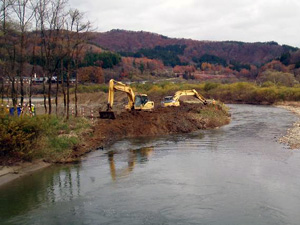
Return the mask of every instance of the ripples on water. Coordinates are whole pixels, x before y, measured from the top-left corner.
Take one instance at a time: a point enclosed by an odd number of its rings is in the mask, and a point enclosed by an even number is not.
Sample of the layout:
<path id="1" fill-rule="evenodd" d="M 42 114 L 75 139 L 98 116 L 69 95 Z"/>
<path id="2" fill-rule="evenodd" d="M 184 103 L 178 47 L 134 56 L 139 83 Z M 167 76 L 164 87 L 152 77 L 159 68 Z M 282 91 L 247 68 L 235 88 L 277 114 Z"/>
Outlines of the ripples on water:
<path id="1" fill-rule="evenodd" d="M 282 109 L 270 107 L 242 105 L 231 105 L 232 123 L 219 129 L 203 131 L 185 135 L 177 135 L 154 138 L 132 139 L 120 141 L 103 151 L 97 151 L 90 154 L 80 164 L 56 166 L 44 170 L 0 188 L 0 224 L 193 224 L 252 224 L 299 224 L 300 218 L 299 210 L 300 206 L 300 161 L 299 152 L 288 150 L 286 146 L 276 142 L 277 138 L 283 135 L 296 118 Z"/>

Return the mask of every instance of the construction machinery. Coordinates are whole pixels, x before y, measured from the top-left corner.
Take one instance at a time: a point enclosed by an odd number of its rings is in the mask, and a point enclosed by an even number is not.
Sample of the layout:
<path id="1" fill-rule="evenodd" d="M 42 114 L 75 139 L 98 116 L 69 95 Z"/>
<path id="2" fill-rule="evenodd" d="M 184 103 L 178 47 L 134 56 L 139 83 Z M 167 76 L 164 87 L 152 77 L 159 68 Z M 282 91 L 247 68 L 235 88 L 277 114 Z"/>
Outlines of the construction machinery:
<path id="1" fill-rule="evenodd" d="M 180 106 L 180 102 L 179 101 L 180 97 L 185 96 L 193 96 L 198 99 L 205 105 L 207 104 L 207 100 L 194 89 L 190 90 L 187 90 L 177 91 L 174 96 L 166 96 L 162 102 L 162 106 L 165 107 L 173 106 L 177 107 Z"/>
<path id="2" fill-rule="evenodd" d="M 107 109 L 106 111 L 100 111 L 100 118 L 105 119 L 115 119 L 115 115 L 112 109 L 114 102 L 114 92 L 117 91 L 125 92 L 127 95 L 128 99 L 128 103 L 125 107 L 126 109 L 131 111 L 134 110 L 152 110 L 154 107 L 154 102 L 148 100 L 148 96 L 145 94 L 135 94 L 131 87 L 127 85 L 112 79 L 109 82 L 108 98 Z"/>

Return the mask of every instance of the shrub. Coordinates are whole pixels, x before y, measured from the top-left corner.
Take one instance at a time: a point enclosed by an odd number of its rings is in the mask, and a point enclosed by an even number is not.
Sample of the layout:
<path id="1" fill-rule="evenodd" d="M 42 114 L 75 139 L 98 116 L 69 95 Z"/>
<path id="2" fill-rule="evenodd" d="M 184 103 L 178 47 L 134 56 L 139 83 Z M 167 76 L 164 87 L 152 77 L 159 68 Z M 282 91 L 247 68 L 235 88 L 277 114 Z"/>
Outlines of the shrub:
<path id="1" fill-rule="evenodd" d="M 259 103 L 267 103 L 272 104 L 277 100 L 281 100 L 279 95 L 275 87 L 270 87 L 272 88 L 261 88 L 256 91 L 256 101 Z"/>
<path id="2" fill-rule="evenodd" d="M 295 84 L 297 83 L 297 82 L 294 75 L 290 73 L 286 73 L 277 71 L 268 70 L 264 72 L 258 77 L 258 80 L 261 82 L 266 82 L 270 81 L 274 83 L 274 84 L 286 86 L 291 87 Z"/>
<path id="3" fill-rule="evenodd" d="M 205 83 L 204 87 L 204 91 L 206 91 L 206 92 L 216 88 L 219 86 L 219 83 L 215 83 L 210 82 L 206 83 Z"/>
<path id="4" fill-rule="evenodd" d="M 35 120 L 28 117 L 21 118 L 17 117 L 11 117 L 7 115 L 1 115 L 0 132 L 0 155 L 8 155 L 13 156 L 18 158 L 31 159 L 37 141 L 40 136 L 42 132 L 42 128 L 40 124 Z"/>
<path id="5" fill-rule="evenodd" d="M 263 87 L 273 87 L 277 85 L 275 84 L 271 81 L 267 81 L 265 82 L 260 86 Z"/>
<path id="6" fill-rule="evenodd" d="M 78 143 L 79 139 L 78 135 L 82 130 L 88 128 L 89 124 L 87 120 L 80 118 L 73 118 L 68 121 L 63 121 L 65 119 L 53 116 L 44 115 L 33 117 L 23 116 L 25 117 L 13 117 L 0 113 L 0 156 L 5 156 L 12 157 L 24 160 L 31 160 L 35 158 L 45 158 L 49 161 L 54 161 L 61 160 L 69 156 L 72 151 L 72 147 Z"/>

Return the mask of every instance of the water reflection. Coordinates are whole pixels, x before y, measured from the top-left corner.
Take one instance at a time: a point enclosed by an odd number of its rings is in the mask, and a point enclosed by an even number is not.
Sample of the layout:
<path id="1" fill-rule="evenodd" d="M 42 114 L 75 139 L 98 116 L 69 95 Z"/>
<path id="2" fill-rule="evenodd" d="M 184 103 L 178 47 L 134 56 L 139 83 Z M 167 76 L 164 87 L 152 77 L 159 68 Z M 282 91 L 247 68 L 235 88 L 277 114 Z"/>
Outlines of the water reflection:
<path id="1" fill-rule="evenodd" d="M 219 129 L 202 131 L 191 134 L 165 136 L 157 138 L 129 139 L 120 141 L 108 148 L 107 155 L 102 151 L 96 151 L 90 154 L 78 165 L 57 165 L 11 183 L 5 187 L 0 187 L 0 224 L 138 224 L 212 224 L 216 225 L 227 224 L 235 225 L 246 224 L 285 224 L 298 225 L 300 220 L 298 209 L 300 205 L 300 152 L 286 150 L 284 146 L 276 142 L 274 138 L 284 134 L 295 118 L 280 108 L 244 106 L 233 106 L 233 118 L 230 124 Z"/>
<path id="2" fill-rule="evenodd" d="M 110 151 L 107 153 L 109 162 L 110 172 L 112 180 L 116 181 L 118 179 L 123 177 L 127 177 L 133 170 L 137 162 L 141 164 L 146 163 L 149 159 L 150 156 L 153 152 L 153 147 L 144 147 L 146 148 L 142 148 L 133 150 L 129 150 L 127 156 L 127 166 L 117 169 L 116 168 L 116 163 L 114 157 L 117 153 L 114 151 Z"/>
<path id="3" fill-rule="evenodd" d="M 8 219 L 12 217 L 24 214 L 37 208 L 40 204 L 45 203 L 50 204 L 59 201 L 71 201 L 75 197 L 80 196 L 80 171 L 81 169 L 79 164 L 75 166 L 56 166 L 43 173 L 38 173 L 27 176 L 21 180 L 17 180 L 0 188 L 1 195 L 0 200 L 0 225 L 2 220 Z"/>

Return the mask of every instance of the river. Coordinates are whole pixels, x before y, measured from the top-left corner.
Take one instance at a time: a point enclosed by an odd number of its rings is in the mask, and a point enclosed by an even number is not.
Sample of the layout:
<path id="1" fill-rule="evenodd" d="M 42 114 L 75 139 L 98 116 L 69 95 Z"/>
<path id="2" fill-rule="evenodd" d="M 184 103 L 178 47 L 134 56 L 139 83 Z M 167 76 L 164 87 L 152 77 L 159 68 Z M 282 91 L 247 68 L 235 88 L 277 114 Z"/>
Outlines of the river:
<path id="1" fill-rule="evenodd" d="M 202 131 L 189 134 L 151 138 L 122 140 L 106 149 L 96 151 L 85 157 L 81 163 L 74 165 L 56 165 L 10 183 L 0 188 L 0 224 L 129 224 L 205 224 L 222 225 L 285 224 L 298 225 L 300 221 L 300 152 L 291 150 L 276 141 L 278 137 L 282 136 L 297 118 L 292 114 L 283 109 L 265 106 L 231 105 L 232 123 L 219 129 Z"/>

